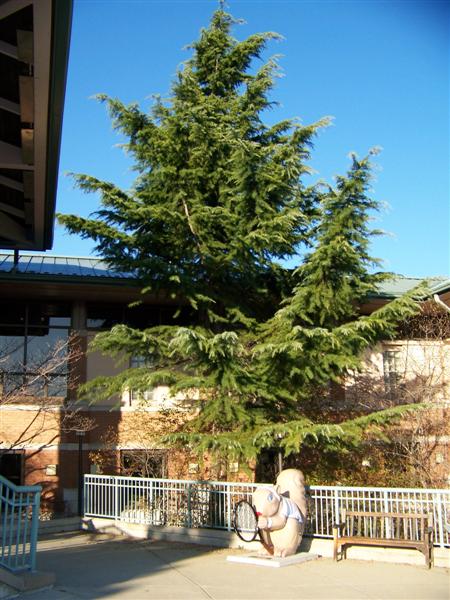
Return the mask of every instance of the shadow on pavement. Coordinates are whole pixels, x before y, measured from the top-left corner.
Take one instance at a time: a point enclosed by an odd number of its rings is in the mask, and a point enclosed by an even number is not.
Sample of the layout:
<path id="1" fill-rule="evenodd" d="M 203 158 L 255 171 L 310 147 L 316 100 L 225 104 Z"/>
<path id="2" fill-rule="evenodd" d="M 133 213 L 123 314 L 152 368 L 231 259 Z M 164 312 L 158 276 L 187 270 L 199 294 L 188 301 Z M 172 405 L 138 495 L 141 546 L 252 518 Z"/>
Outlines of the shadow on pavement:
<path id="1" fill-rule="evenodd" d="M 38 554 L 38 570 L 49 571 L 56 573 L 56 583 L 52 592 L 48 590 L 26 596 L 30 598 L 62 598 L 86 598 L 123 597 L 138 598 L 145 597 L 145 591 L 154 596 L 155 586 L 166 597 L 164 590 L 168 584 L 167 577 L 170 571 L 170 584 L 175 595 L 169 597 L 177 598 L 206 597 L 194 582 L 190 581 L 176 569 L 176 563 L 190 560 L 211 552 L 218 552 L 215 548 L 174 543 L 130 540 L 130 539 L 78 533 L 73 535 L 66 534 L 59 539 L 53 537 L 51 545 L 41 544 Z M 182 595 L 177 597 L 176 590 Z M 185 588 L 192 588 L 191 592 Z"/>
<path id="2" fill-rule="evenodd" d="M 353 560 L 348 560 L 338 564 L 325 558 L 283 568 L 271 568 L 227 562 L 226 557 L 243 551 L 164 541 L 141 540 L 79 533 L 54 538 L 40 543 L 38 553 L 38 569 L 57 573 L 55 588 L 24 595 L 24 600 L 86 600 L 110 598 L 120 600 L 166 600 L 202 599 L 217 600 L 305 600 L 311 598 L 333 600 L 342 598 L 357 600 L 392 599 L 413 600 L 448 600 L 449 579 L 448 570 L 435 568 L 429 571 L 424 567 Z"/>

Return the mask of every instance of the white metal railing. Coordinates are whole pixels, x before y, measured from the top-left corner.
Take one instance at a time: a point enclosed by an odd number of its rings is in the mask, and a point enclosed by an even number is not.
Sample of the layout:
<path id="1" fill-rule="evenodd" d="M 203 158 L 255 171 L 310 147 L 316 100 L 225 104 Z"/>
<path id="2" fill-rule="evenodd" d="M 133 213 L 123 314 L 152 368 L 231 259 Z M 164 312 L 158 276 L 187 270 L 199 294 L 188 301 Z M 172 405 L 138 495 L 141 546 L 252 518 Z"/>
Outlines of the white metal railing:
<path id="1" fill-rule="evenodd" d="M 233 506 L 239 499 L 250 499 L 252 492 L 261 484 L 228 482 L 158 479 L 97 475 L 84 475 L 84 516 L 109 518 L 123 522 L 157 525 L 216 528 L 231 531 Z M 391 512 L 419 512 L 433 515 L 435 546 L 450 547 L 450 534 L 447 527 L 450 522 L 450 490 L 328 486 L 308 486 L 309 515 L 305 534 L 316 537 L 331 538 L 333 525 L 337 520 L 341 510 Z"/>
<path id="2" fill-rule="evenodd" d="M 419 489 L 330 486 L 310 486 L 310 516 L 308 520 L 307 532 L 316 537 L 332 537 L 332 528 L 343 508 L 350 511 L 395 513 L 425 513 L 433 516 L 434 536 L 434 544 L 441 547 L 450 547 L 450 534 L 446 526 L 450 521 L 450 490 L 438 489 Z"/>

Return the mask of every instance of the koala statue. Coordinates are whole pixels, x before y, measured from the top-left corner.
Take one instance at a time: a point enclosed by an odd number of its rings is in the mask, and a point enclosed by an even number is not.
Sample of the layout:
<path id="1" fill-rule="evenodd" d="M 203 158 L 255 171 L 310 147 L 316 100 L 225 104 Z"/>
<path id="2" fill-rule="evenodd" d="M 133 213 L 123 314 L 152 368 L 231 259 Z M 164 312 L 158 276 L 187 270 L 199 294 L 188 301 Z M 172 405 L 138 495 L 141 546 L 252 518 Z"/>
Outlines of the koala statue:
<path id="1" fill-rule="evenodd" d="M 279 557 L 284 557 L 294 554 L 301 542 L 307 515 L 307 507 L 304 474 L 296 469 L 287 469 L 280 472 L 277 478 L 275 486 L 257 488 L 254 493 L 252 499 L 258 518 L 258 526 L 261 531 L 262 542 L 264 549 L 261 553 L 270 554 Z"/>

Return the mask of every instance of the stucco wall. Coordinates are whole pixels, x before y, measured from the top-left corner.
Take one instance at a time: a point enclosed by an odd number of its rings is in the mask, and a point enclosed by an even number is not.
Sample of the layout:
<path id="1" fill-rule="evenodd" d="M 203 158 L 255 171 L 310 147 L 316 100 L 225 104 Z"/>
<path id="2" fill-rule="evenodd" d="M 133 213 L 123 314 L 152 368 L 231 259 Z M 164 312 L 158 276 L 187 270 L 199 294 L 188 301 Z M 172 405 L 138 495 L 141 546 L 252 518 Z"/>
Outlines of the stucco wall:
<path id="1" fill-rule="evenodd" d="M 396 384 L 397 390 L 395 395 L 397 403 L 422 402 L 430 402 L 441 405 L 450 405 L 450 340 L 436 341 L 408 340 L 410 341 L 395 341 L 377 345 L 374 349 L 366 352 L 363 361 L 363 367 L 359 373 L 354 373 L 348 377 L 345 383 L 345 398 L 347 402 L 364 402 L 375 407 L 378 402 L 380 408 L 391 400 L 389 377 L 386 382 L 386 368 L 383 356 L 385 352 L 395 353 L 396 372 L 398 376 Z"/>

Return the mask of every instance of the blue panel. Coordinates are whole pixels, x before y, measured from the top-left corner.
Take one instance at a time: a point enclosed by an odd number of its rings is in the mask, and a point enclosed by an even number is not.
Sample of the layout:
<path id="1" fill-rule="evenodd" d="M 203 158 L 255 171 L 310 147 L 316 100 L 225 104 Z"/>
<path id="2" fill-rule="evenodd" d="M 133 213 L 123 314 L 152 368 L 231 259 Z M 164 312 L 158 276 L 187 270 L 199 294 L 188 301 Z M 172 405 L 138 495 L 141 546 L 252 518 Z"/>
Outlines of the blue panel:
<path id="1" fill-rule="evenodd" d="M 32 273 L 41 273 L 42 271 L 42 257 L 36 256 L 32 256 L 30 260 L 29 261 L 28 265 L 22 264 L 20 270 L 21 272 Z M 23 258 L 26 260 L 26 257 Z"/>
<path id="2" fill-rule="evenodd" d="M 12 257 L 8 255 L 0 255 L 0 272 L 10 272 L 14 265 L 13 258 L 14 257 Z"/>

